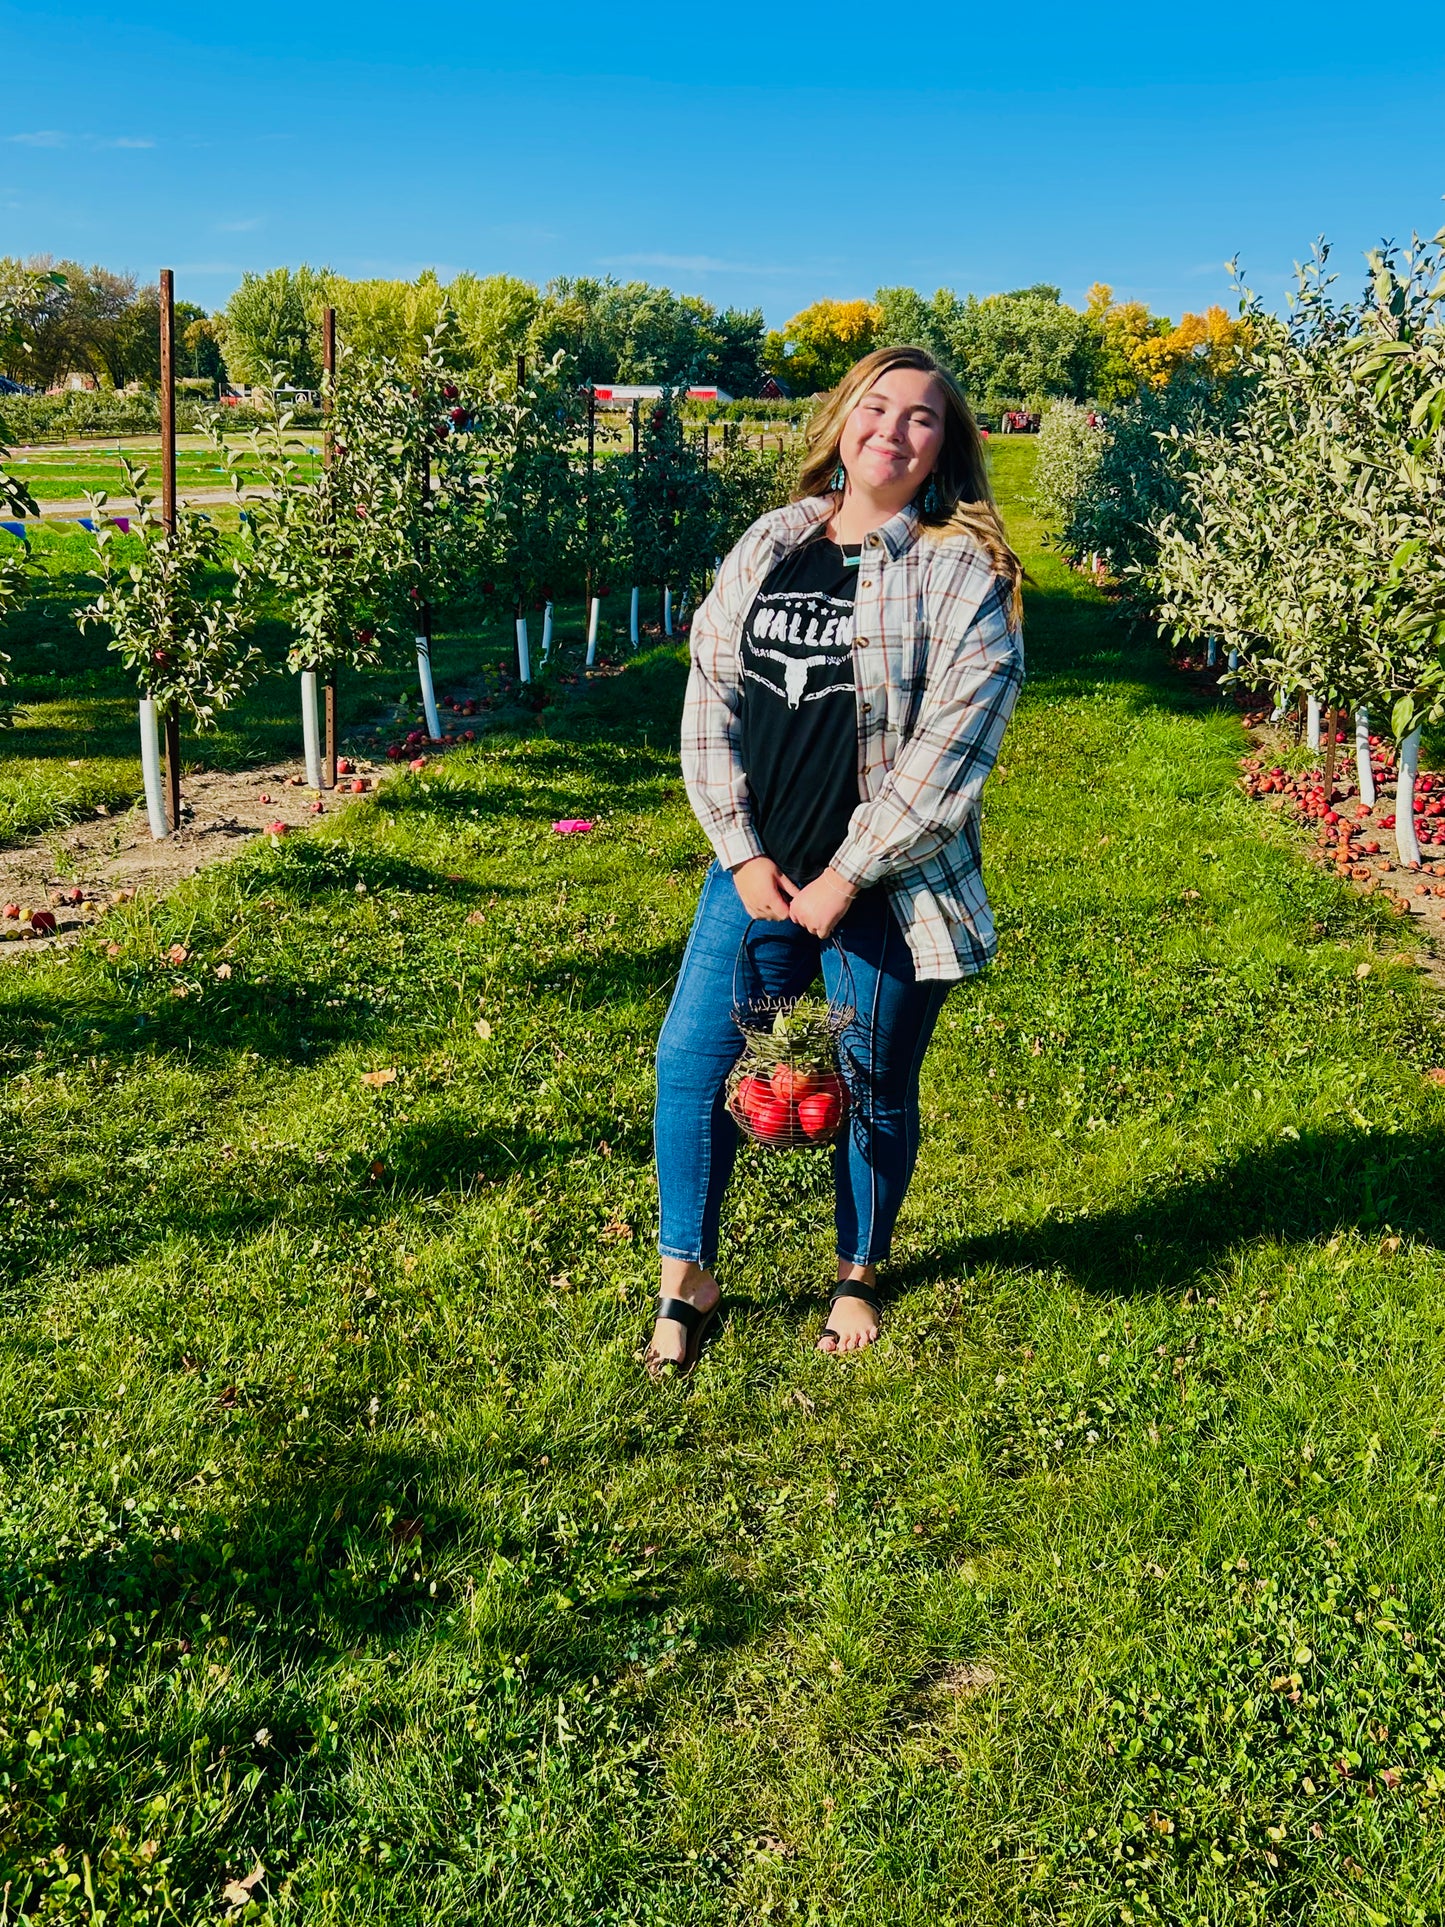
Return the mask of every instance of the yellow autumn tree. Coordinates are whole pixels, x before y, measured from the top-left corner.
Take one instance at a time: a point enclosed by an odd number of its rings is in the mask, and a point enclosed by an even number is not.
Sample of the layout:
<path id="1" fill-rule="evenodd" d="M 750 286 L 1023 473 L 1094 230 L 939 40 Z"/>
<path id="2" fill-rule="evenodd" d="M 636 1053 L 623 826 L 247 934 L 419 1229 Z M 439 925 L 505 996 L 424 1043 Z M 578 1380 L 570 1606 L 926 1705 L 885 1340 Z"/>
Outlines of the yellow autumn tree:
<path id="1" fill-rule="evenodd" d="M 1100 332 L 1096 387 L 1099 399 L 1112 404 L 1128 399 L 1143 385 L 1164 386 L 1179 367 L 1193 359 L 1207 360 L 1215 373 L 1226 374 L 1238 366 L 1252 339 L 1248 321 L 1232 319 L 1220 305 L 1212 305 L 1201 315 L 1186 313 L 1176 326 L 1167 317 L 1152 315 L 1145 303 L 1134 301 L 1115 303 L 1110 286 L 1100 283 L 1089 289 L 1087 315 Z"/>
<path id="2" fill-rule="evenodd" d="M 794 316 L 782 331 L 772 331 L 765 339 L 762 358 L 765 367 L 798 395 L 819 392 L 835 386 L 852 364 L 876 345 L 883 311 L 872 301 L 858 299 L 849 301 L 820 300 Z"/>

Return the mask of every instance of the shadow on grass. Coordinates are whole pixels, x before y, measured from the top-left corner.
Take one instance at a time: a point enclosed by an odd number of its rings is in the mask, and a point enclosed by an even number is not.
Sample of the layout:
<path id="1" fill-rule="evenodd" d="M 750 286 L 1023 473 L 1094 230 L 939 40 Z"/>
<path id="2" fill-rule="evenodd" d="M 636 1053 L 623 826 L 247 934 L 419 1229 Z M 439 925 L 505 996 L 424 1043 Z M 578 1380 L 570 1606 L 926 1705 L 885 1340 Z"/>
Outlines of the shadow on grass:
<path id="1" fill-rule="evenodd" d="M 1099 1213 L 1010 1228 L 959 1240 L 908 1262 L 892 1274 L 896 1290 L 927 1284 L 986 1266 L 1018 1271 L 1061 1271 L 1090 1294 L 1117 1297 L 1176 1292 L 1206 1283 L 1229 1252 L 1248 1242 L 1308 1243 L 1342 1231 L 1391 1232 L 1439 1247 L 1445 1240 L 1445 1134 L 1414 1131 L 1396 1135 L 1318 1132 L 1246 1153 L 1232 1163 L 1173 1185 L 1166 1190 Z"/>
<path id="2" fill-rule="evenodd" d="M 266 1783 L 247 1830 L 277 1852 L 302 1800 L 312 1828 L 356 1806 L 345 1758 L 409 1727 L 417 1713 L 402 1686 L 414 1680 L 417 1648 L 430 1648 L 432 1745 L 445 1749 L 451 1793 L 490 1786 L 507 1758 L 534 1760 L 565 1698 L 593 1701 L 596 1684 L 662 1661 L 684 1640 L 695 1663 L 745 1644 L 789 1609 L 785 1596 L 758 1593 L 682 1532 L 661 1558 L 620 1532 L 571 1531 L 537 1499 L 540 1473 L 499 1448 L 403 1449 L 365 1431 L 364 1405 L 315 1467 L 290 1461 L 286 1488 L 187 1517 L 172 1531 L 156 1515 L 120 1509 L 86 1550 L 64 1540 L 0 1564 L 0 1587 L 43 1635 L 50 1663 L 66 1652 L 91 1675 L 85 1745 L 68 1749 L 60 1774 L 68 1844 L 94 1852 L 115 1822 L 115 1776 L 143 1760 L 160 1785 L 188 1785 L 198 1759 L 227 1762 L 227 1785 Z M 171 1880 L 214 1884 L 216 1842 L 201 1828 L 172 1842 Z M 217 1414 L 217 1430 L 256 1422 L 243 1408 Z M 100 1628 L 107 1630 L 104 1668 L 90 1666 Z M 481 1593 L 481 1655 L 470 1613 Z M 367 1718 L 360 1731 L 350 1718 L 363 1691 Z M 36 1812 L 22 1812 L 21 1846 Z"/>

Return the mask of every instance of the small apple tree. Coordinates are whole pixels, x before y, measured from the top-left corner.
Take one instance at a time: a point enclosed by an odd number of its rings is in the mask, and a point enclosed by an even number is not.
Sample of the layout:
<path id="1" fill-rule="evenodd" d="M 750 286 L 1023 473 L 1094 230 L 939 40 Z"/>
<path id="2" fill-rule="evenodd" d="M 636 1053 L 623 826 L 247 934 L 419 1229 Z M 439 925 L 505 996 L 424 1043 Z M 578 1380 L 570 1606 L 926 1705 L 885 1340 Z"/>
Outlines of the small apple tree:
<path id="1" fill-rule="evenodd" d="M 121 456 L 127 494 L 135 507 L 125 531 L 118 527 L 105 491 L 87 492 L 93 523 L 92 543 L 101 592 L 76 618 L 81 627 L 103 626 L 111 632 L 109 646 L 135 675 L 141 689 L 139 715 L 146 800 L 152 835 L 160 839 L 172 830 L 160 775 L 158 716 L 171 710 L 188 715 L 199 730 L 213 726 L 217 712 L 229 706 L 260 669 L 260 652 L 247 640 L 255 611 L 256 578 L 243 555 L 226 583 L 228 557 L 219 528 L 209 516 L 178 502 L 173 530 L 165 528 L 154 493 L 146 488 L 148 469 Z"/>
<path id="2" fill-rule="evenodd" d="M 420 361 L 407 371 L 389 360 L 372 369 L 373 407 L 390 421 L 394 453 L 403 481 L 404 518 L 401 525 L 408 562 L 407 594 L 415 640 L 418 673 L 429 735 L 436 739 L 442 733 L 430 665 L 433 606 L 473 583 L 485 562 L 480 503 L 478 412 L 482 402 L 453 352 L 457 340 L 453 315 L 445 308 L 436 327 L 425 339 Z"/>
<path id="3" fill-rule="evenodd" d="M 641 424 L 637 460 L 629 465 L 629 498 L 627 508 L 634 585 L 661 587 L 663 595 L 663 629 L 671 636 L 672 589 L 685 589 L 701 581 L 715 554 L 715 524 L 708 477 L 697 444 L 688 441 L 678 405 L 683 390 L 668 388 L 647 412 Z"/>
<path id="4" fill-rule="evenodd" d="M 265 488 L 247 499 L 246 515 L 255 572 L 270 583 L 287 608 L 294 636 L 287 663 L 300 677 L 307 780 L 317 790 L 323 781 L 316 678 L 341 666 L 364 669 L 380 663 L 386 643 L 398 644 L 411 630 L 408 590 L 414 585 L 411 481 L 393 399 L 371 365 L 343 352 L 335 384 L 331 420 L 333 451 L 331 462 L 314 473 L 302 461 L 306 446 L 292 431 L 292 413 L 274 408 L 268 420 L 244 438 L 246 457 Z M 213 429 L 219 446 L 228 447 L 222 428 Z M 273 390 L 285 376 L 273 370 Z"/>
<path id="5" fill-rule="evenodd" d="M 487 603 L 511 609 L 515 620 L 518 673 L 523 684 L 533 680 L 527 610 L 547 605 L 562 587 L 574 587 L 584 575 L 586 522 L 575 466 L 576 441 L 585 428 L 586 399 L 569 375 L 566 357 L 560 352 L 513 389 L 498 375 L 475 410 L 472 442 L 480 474 L 482 592 Z M 596 489 L 594 507 L 604 499 Z"/>

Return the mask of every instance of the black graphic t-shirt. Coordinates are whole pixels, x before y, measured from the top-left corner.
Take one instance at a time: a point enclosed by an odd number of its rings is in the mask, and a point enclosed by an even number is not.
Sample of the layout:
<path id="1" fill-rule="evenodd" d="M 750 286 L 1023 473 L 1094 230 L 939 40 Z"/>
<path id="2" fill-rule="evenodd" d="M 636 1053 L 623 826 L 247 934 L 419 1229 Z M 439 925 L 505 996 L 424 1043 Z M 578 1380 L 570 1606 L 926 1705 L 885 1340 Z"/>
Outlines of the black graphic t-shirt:
<path id="1" fill-rule="evenodd" d="M 860 548 L 818 538 L 787 554 L 767 576 L 745 621 L 741 649 L 742 684 L 741 745 L 754 825 L 766 851 L 794 883 L 801 886 L 817 878 L 843 842 L 849 821 L 860 800 L 856 700 L 851 651 Z"/>

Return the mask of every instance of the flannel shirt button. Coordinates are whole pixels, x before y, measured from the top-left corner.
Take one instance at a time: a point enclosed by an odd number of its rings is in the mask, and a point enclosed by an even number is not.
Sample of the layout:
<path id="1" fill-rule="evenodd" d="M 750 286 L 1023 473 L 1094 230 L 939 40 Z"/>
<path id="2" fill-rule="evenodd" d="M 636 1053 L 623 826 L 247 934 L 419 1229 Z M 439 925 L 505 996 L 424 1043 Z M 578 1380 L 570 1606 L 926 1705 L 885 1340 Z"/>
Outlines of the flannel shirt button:
<path id="1" fill-rule="evenodd" d="M 857 636 L 855 639 L 857 647 L 862 648 L 869 646 L 869 639 L 865 636 Z"/>

